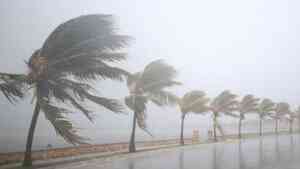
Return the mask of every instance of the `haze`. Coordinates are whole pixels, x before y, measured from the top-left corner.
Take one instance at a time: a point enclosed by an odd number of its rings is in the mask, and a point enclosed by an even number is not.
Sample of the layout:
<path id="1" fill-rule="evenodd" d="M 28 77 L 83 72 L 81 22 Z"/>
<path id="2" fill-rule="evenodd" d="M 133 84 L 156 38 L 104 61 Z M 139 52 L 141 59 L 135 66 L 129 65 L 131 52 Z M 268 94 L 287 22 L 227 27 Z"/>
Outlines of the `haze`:
<path id="1" fill-rule="evenodd" d="M 142 69 L 150 61 L 160 58 L 172 65 L 179 71 L 178 79 L 185 85 L 172 89 L 180 96 L 192 89 L 204 90 L 212 98 L 225 89 L 229 89 L 234 93 L 241 95 L 250 93 L 262 98 L 266 97 L 271 98 L 275 101 L 283 101 L 288 102 L 294 107 L 300 103 L 300 82 L 298 77 L 300 60 L 298 56 L 300 51 L 299 44 L 300 29 L 299 10 L 300 1 L 258 0 L 247 1 L 229 0 L 194 1 L 190 0 L 183 1 L 165 0 L 140 1 L 104 0 L 79 0 L 75 1 L 47 0 L 42 1 L 34 0 L 28 1 L 0 0 L 1 37 L 0 42 L 1 59 L 0 66 L 0 72 L 23 72 L 27 70 L 24 61 L 30 57 L 34 50 L 40 48 L 45 39 L 59 24 L 79 15 L 95 13 L 114 14 L 119 32 L 132 36 L 134 40 L 128 48 L 128 61 L 121 64 L 128 70 L 134 72 Z M 24 144 L 32 113 L 31 98 L 28 94 L 28 99 L 15 105 L 10 104 L 0 95 L 0 105 L 1 109 L 0 118 L 0 145 L 7 145 L 4 147 L 0 147 L 0 151 L 6 151 L 15 143 Z M 132 112 L 127 115 L 116 115 L 98 107 L 95 124 L 90 124 L 80 115 L 75 115 L 71 117 L 83 129 L 81 133 L 91 138 L 91 140 L 97 143 L 109 142 L 111 137 L 115 141 L 127 141 L 129 137 Z M 160 109 L 152 105 L 148 109 L 148 124 L 155 137 L 153 138 L 139 131 L 139 139 L 152 139 L 164 137 L 175 137 L 179 135 L 180 112 L 175 108 Z M 103 81 L 95 83 L 101 94 L 122 100 L 128 93 L 125 83 L 119 83 L 108 81 Z M 192 132 L 192 129 L 198 129 L 204 132 L 211 127 L 209 116 L 195 116 L 189 119 L 186 128 L 187 134 Z M 35 136 L 46 136 L 50 142 L 61 142 L 47 122 L 41 115 Z M 223 123 L 233 123 L 233 118 L 223 118 Z M 34 144 L 38 144 L 42 140 L 36 139 Z"/>

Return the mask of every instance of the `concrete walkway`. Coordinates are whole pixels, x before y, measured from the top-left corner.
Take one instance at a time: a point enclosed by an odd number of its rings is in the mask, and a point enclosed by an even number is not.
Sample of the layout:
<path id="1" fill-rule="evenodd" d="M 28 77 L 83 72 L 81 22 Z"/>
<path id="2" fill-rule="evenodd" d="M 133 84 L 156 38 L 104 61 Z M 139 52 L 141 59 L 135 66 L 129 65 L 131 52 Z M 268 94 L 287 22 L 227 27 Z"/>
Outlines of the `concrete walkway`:
<path id="1" fill-rule="evenodd" d="M 32 168 L 38 168 L 42 167 L 53 166 L 70 163 L 91 160 L 96 159 L 101 161 L 113 158 L 123 156 L 121 155 L 132 154 L 127 152 L 129 151 L 127 150 L 121 150 L 123 151 L 108 152 L 98 153 L 94 153 L 81 155 L 69 157 L 59 158 L 54 159 L 42 160 L 34 161 L 33 163 L 34 167 Z M 141 152 L 158 150 L 159 149 L 164 149 L 177 147 L 180 145 L 176 144 L 172 144 L 168 145 L 154 146 L 149 147 L 137 148 L 137 153 Z M 0 169 L 12 169 L 20 167 L 22 163 L 13 163 L 15 164 L 11 164 L 0 166 Z M 185 145 L 189 145 L 191 144 L 187 144 Z"/>

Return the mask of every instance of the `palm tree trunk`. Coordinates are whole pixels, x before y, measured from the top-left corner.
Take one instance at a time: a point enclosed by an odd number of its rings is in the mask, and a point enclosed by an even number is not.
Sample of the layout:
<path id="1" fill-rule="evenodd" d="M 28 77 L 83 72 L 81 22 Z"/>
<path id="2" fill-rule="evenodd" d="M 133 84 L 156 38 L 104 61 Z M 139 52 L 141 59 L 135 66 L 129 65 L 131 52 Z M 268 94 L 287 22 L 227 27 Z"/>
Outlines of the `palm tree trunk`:
<path id="1" fill-rule="evenodd" d="M 276 117 L 275 122 L 275 133 L 278 134 L 278 119 Z"/>
<path id="2" fill-rule="evenodd" d="M 40 110 L 40 108 L 39 103 L 36 103 L 32 118 L 31 123 L 28 134 L 27 138 L 26 149 L 23 164 L 24 167 L 32 166 L 32 160 L 31 156 L 32 150 L 32 145 L 34 137 L 34 133 L 36 126 Z"/>
<path id="3" fill-rule="evenodd" d="M 135 142 L 135 138 L 136 124 L 136 120 L 137 112 L 134 112 L 133 121 L 132 131 L 130 141 L 129 148 L 129 152 L 134 152 L 136 151 Z"/>
<path id="4" fill-rule="evenodd" d="M 238 136 L 240 140 L 242 136 L 241 135 L 242 120 L 242 118 L 240 117 L 239 121 L 238 132 Z"/>
<path id="5" fill-rule="evenodd" d="M 216 131 L 217 123 L 217 117 L 216 113 L 213 113 L 213 131 L 214 137 L 214 141 L 217 142 L 217 135 Z"/>
<path id="6" fill-rule="evenodd" d="M 181 119 L 181 130 L 180 141 L 180 145 L 184 145 L 184 126 L 185 114 L 182 114 Z"/>
<path id="7" fill-rule="evenodd" d="M 259 135 L 262 136 L 262 122 L 263 122 L 262 118 L 260 118 L 259 127 Z"/>
<path id="8" fill-rule="evenodd" d="M 293 133 L 293 120 L 290 120 L 289 127 L 289 132 L 292 133 Z"/>

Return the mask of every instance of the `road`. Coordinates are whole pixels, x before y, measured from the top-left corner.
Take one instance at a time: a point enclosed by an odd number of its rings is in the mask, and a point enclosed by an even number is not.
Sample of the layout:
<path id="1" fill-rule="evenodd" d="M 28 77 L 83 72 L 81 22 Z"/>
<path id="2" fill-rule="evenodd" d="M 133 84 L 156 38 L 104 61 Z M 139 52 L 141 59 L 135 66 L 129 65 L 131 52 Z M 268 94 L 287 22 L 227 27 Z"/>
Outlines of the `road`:
<path id="1" fill-rule="evenodd" d="M 241 140 L 243 141 L 233 140 L 219 143 L 180 147 L 146 152 L 142 152 L 131 154 L 120 155 L 104 159 L 95 159 L 87 161 L 76 162 L 72 163 L 43 168 L 44 169 L 300 169 L 300 135 L 282 135 L 280 136 L 268 136 L 263 138 L 251 139 Z"/>

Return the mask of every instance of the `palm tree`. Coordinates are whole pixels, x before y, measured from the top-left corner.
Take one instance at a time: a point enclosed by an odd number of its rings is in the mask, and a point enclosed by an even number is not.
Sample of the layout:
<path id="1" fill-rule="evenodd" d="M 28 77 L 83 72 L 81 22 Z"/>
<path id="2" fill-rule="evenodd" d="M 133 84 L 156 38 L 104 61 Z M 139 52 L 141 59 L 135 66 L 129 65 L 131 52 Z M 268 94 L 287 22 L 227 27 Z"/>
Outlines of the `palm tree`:
<path id="1" fill-rule="evenodd" d="M 129 146 L 129 152 L 136 152 L 135 144 L 135 140 L 136 122 L 139 127 L 150 134 L 147 129 L 147 126 L 145 122 L 146 118 L 146 106 L 147 102 L 151 101 L 158 106 L 176 105 L 177 101 L 177 97 L 170 92 L 165 90 L 166 88 L 171 87 L 175 85 L 179 85 L 180 83 L 174 80 L 176 76 L 177 72 L 172 66 L 168 65 L 161 60 L 157 60 L 152 62 L 145 67 L 143 71 L 139 72 L 129 75 L 127 81 L 127 85 L 131 96 L 126 97 L 125 100 L 126 105 L 134 112 L 133 117 L 133 123 Z"/>
<path id="2" fill-rule="evenodd" d="M 184 122 L 185 118 L 187 114 L 192 112 L 198 114 L 204 113 L 209 111 L 208 105 L 207 105 L 209 101 L 209 98 L 206 97 L 206 93 L 202 91 L 197 90 L 193 90 L 185 94 L 179 101 L 179 106 L 182 114 L 181 117 L 181 127 L 180 144 L 183 145 L 184 145 Z"/>
<path id="3" fill-rule="evenodd" d="M 292 133 L 293 133 L 293 124 L 294 120 L 298 117 L 296 112 L 294 112 L 290 111 L 288 114 L 289 128 L 289 132 Z"/>
<path id="4" fill-rule="evenodd" d="M 288 103 L 284 102 L 279 102 L 281 103 L 277 103 L 274 111 L 275 113 L 272 117 L 274 120 L 275 118 L 275 133 L 278 134 L 278 127 L 279 119 L 286 114 L 290 113 L 290 105 Z"/>
<path id="5" fill-rule="evenodd" d="M 259 126 L 259 135 L 262 136 L 262 127 L 263 119 L 271 114 L 271 113 L 274 109 L 275 103 L 271 101 L 273 100 L 267 99 L 263 99 L 261 103 L 258 105 L 258 109 L 257 113 L 258 111 L 260 121 Z"/>
<path id="6" fill-rule="evenodd" d="M 123 107 L 115 100 L 97 96 L 92 93 L 93 89 L 89 82 L 98 79 L 103 79 L 122 80 L 124 75 L 127 75 L 126 71 L 108 64 L 110 62 L 118 62 L 126 59 L 126 54 L 118 50 L 125 46 L 130 38 L 127 36 L 119 35 L 114 32 L 114 27 L 112 23 L 112 16 L 108 15 L 85 15 L 70 20 L 58 26 L 50 35 L 40 49 L 35 51 L 27 63 L 29 70 L 29 74 L 17 75 L 17 78 L 10 75 L 14 81 L 10 83 L 20 84 L 25 83 L 33 90 L 35 102 L 35 106 L 28 135 L 23 166 L 32 166 L 31 152 L 32 144 L 39 113 L 43 112 L 46 118 L 53 126 L 57 134 L 64 138 L 68 143 L 77 144 L 85 143 L 86 139 L 78 135 L 76 129 L 68 119 L 64 115 L 73 111 L 62 106 L 63 104 L 70 105 L 84 114 L 91 122 L 93 118 L 93 112 L 83 105 L 84 101 L 90 101 L 100 105 L 113 112 L 123 112 Z"/>
<path id="7" fill-rule="evenodd" d="M 229 90 L 225 90 L 220 94 L 211 102 L 210 107 L 211 112 L 212 110 L 213 116 L 213 127 L 214 141 L 218 141 L 217 140 L 216 128 L 218 127 L 220 131 L 221 128 L 219 124 L 218 125 L 217 117 L 221 116 L 220 115 L 220 113 L 225 113 L 223 114 L 235 117 L 240 117 L 232 113 L 234 111 L 237 109 L 238 101 L 236 100 L 237 96 L 238 95 L 232 94 Z"/>
<path id="8" fill-rule="evenodd" d="M 242 120 L 246 119 L 245 118 L 245 114 L 248 113 L 252 113 L 257 111 L 257 109 L 258 103 L 260 99 L 259 98 L 255 98 L 254 96 L 249 94 L 249 95 L 244 96 L 240 103 L 239 101 L 237 111 L 239 112 L 240 116 L 239 120 L 238 135 L 240 139 L 242 135 L 241 136 Z"/>

